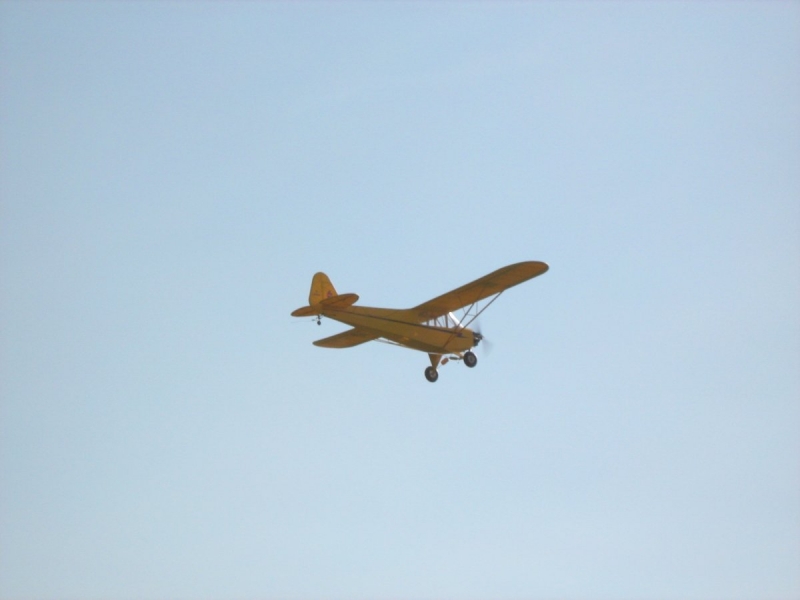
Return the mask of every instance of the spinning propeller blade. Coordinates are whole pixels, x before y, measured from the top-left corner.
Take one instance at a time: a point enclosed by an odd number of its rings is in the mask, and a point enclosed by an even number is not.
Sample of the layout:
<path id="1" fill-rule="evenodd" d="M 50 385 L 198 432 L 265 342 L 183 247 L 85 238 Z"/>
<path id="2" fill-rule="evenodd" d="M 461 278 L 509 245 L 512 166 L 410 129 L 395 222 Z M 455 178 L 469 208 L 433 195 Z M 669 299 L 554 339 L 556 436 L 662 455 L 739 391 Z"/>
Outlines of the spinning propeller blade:
<path id="1" fill-rule="evenodd" d="M 477 323 L 475 328 L 473 331 L 475 337 L 476 347 L 480 344 L 484 347 L 484 352 L 487 356 L 489 354 L 492 348 L 493 344 L 486 338 L 482 332 L 482 327 L 480 323 Z"/>

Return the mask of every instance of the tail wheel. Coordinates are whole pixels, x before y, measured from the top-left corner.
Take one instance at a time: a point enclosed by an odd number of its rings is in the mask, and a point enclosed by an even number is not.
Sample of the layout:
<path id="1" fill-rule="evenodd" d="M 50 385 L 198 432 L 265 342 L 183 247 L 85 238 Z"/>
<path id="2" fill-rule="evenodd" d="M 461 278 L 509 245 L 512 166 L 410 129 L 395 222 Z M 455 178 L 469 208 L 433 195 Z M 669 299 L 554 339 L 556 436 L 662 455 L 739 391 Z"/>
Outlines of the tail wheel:
<path id="1" fill-rule="evenodd" d="M 472 368 L 476 366 L 478 361 L 476 355 L 470 351 L 469 351 L 464 354 L 463 361 L 467 367 Z"/>
<path id="2" fill-rule="evenodd" d="M 425 375 L 426 379 L 430 382 L 436 382 L 438 378 L 438 372 L 435 368 L 431 367 L 427 367 L 425 370 Z"/>

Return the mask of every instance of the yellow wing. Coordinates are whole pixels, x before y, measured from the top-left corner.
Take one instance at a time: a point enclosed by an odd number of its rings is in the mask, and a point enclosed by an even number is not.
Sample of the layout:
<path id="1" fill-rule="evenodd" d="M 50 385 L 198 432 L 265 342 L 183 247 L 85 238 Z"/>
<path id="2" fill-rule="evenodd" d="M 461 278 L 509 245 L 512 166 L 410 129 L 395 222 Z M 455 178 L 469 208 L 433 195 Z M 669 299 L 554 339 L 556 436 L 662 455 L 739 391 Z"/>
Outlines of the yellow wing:
<path id="1" fill-rule="evenodd" d="M 504 267 L 474 281 L 424 303 L 412 309 L 421 322 L 441 316 L 458 309 L 468 307 L 481 300 L 496 294 L 546 272 L 549 268 L 546 263 L 535 261 L 527 261 Z"/>
<path id="2" fill-rule="evenodd" d="M 329 348 L 346 348 L 351 347 L 374 340 L 381 336 L 381 333 L 372 331 L 366 328 L 356 327 L 339 334 L 318 340 L 313 343 L 314 345 Z"/>

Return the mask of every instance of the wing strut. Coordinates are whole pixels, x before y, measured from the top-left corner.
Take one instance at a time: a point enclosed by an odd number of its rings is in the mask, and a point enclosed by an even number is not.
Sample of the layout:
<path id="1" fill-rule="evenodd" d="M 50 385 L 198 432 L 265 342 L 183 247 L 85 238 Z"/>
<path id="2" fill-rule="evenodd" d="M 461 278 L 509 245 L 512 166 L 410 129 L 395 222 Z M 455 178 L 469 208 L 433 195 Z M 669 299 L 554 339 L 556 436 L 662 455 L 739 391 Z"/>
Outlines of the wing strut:
<path id="1" fill-rule="evenodd" d="M 464 309 L 460 324 L 450 339 L 465 329 L 479 317 L 505 290 L 501 290 L 501 291 L 491 296 L 489 301 L 481 309 L 479 306 L 481 300 L 477 300 Z M 477 343 L 482 337 L 476 332 L 476 339 L 475 346 Z M 473 315 L 473 310 L 475 311 Z"/>
<path id="2" fill-rule="evenodd" d="M 482 308 L 477 308 L 479 304 L 479 301 L 474 302 L 466 309 L 462 318 L 467 318 L 466 322 L 461 322 L 461 329 L 468 327 L 473 322 L 504 292 L 501 291 L 491 297 L 491 300 Z M 474 307 L 476 311 L 474 315 L 470 314 Z"/>

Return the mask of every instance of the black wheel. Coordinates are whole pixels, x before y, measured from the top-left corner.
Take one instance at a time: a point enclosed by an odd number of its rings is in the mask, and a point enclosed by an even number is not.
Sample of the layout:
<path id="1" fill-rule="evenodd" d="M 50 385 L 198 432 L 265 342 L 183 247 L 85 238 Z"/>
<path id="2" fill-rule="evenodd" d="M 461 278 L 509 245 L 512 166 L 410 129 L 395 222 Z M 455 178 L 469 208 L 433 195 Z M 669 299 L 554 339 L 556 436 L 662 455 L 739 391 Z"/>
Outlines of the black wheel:
<path id="1" fill-rule="evenodd" d="M 472 368 L 476 366 L 477 362 L 477 358 L 475 354 L 469 351 L 463 357 L 464 362 L 467 367 Z"/>
<path id="2" fill-rule="evenodd" d="M 425 375 L 426 379 L 430 382 L 436 382 L 438 378 L 438 373 L 436 369 L 432 367 L 427 367 L 425 370 Z"/>

